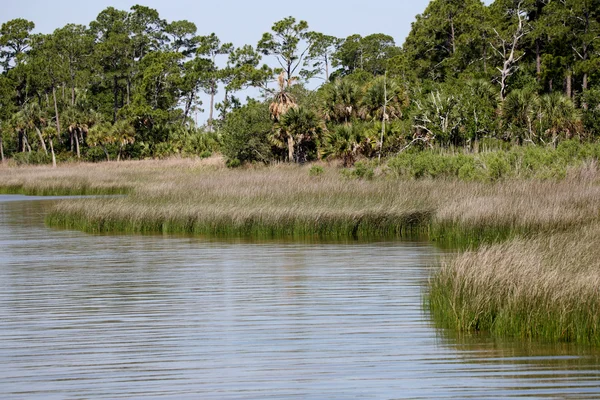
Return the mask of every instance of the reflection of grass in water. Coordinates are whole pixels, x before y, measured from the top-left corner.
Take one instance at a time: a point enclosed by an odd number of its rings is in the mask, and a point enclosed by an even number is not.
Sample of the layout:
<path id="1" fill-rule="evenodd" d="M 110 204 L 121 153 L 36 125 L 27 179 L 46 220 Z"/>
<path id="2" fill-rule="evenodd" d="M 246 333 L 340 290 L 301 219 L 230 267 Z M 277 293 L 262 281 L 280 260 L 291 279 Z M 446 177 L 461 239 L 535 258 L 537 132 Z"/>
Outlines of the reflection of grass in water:
<path id="1" fill-rule="evenodd" d="M 55 170 L 44 168 L 0 168 L 1 186 L 25 192 L 80 193 L 85 190 L 129 193 L 128 197 L 62 201 L 47 218 L 48 224 L 92 232 L 203 234 L 222 236 L 278 237 L 320 239 L 427 237 L 442 244 L 467 248 L 483 243 L 489 244 L 447 260 L 431 282 L 430 307 L 439 324 L 461 330 L 489 330 L 495 334 L 599 344 L 598 319 L 600 313 L 599 272 L 600 232 L 598 228 L 600 189 L 596 170 L 587 166 L 583 174 L 574 171 L 562 181 L 509 180 L 492 184 L 439 180 L 412 181 L 380 178 L 369 181 L 346 179 L 331 167 L 318 176 L 310 175 L 309 167 L 281 166 L 231 171 L 218 165 L 181 160 L 162 162 L 134 162 L 62 167 Z M 576 230 L 587 225 L 581 234 Z"/>

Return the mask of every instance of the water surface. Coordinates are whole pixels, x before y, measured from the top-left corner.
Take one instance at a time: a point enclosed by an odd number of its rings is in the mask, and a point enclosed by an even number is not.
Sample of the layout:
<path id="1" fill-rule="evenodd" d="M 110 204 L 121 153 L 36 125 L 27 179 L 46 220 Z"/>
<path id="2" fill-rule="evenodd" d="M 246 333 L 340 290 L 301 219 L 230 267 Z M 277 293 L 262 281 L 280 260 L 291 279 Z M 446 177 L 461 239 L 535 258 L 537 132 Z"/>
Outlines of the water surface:
<path id="1" fill-rule="evenodd" d="M 307 243 L 223 241 L 181 237 L 89 235 L 77 232 L 47 229 L 42 218 L 55 200 L 33 201 L 25 197 L 0 196 L 0 399 L 106 399 L 129 398 L 160 399 L 242 399 L 287 398 L 311 399 L 568 398 L 600 398 L 600 360 L 598 352 L 575 346 L 499 342 L 483 336 L 457 338 L 434 328 L 422 306 L 424 285 L 438 254 L 434 248 L 422 243 Z"/>

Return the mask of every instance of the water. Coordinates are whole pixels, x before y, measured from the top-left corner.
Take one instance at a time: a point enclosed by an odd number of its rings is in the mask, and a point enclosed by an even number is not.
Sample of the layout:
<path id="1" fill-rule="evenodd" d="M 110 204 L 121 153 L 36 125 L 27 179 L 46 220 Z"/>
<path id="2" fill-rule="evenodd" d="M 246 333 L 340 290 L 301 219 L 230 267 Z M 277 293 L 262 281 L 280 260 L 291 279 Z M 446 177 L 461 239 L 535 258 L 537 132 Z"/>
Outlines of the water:
<path id="1" fill-rule="evenodd" d="M 76 232 L 51 230 L 43 226 L 43 216 L 52 202 L 0 195 L 0 399 L 107 399 L 130 398 L 159 399 L 314 399 L 565 398 L 600 398 L 600 360 L 598 352 L 572 346 L 499 342 L 484 336 L 455 338 L 434 328 L 422 306 L 422 295 L 438 251 L 423 243 L 347 243 L 329 244 L 224 242 L 195 238 L 151 236 L 95 236 Z"/>

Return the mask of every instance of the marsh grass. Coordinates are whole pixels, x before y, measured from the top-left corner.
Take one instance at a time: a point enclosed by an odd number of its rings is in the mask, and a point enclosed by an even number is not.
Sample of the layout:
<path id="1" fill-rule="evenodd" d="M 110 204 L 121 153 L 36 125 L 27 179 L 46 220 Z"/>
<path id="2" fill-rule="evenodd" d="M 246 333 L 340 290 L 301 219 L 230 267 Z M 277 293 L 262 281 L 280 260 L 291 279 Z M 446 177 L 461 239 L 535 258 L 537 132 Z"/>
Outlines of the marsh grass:
<path id="1" fill-rule="evenodd" d="M 509 179 L 496 182 L 469 182 L 453 179 L 433 179 L 409 180 L 380 175 L 370 180 L 344 176 L 329 165 L 318 174 L 311 173 L 311 167 L 280 165 L 229 170 L 219 158 L 202 161 L 179 160 L 131 162 L 65 166 L 55 169 L 40 167 L 16 168 L 0 167 L 0 190 L 31 194 L 129 193 L 124 197 L 100 198 L 60 201 L 46 219 L 51 226 L 97 232 L 202 234 L 227 237 L 349 239 L 427 238 L 443 245 L 464 249 L 443 261 L 439 272 L 432 277 L 427 301 L 434 317 L 441 325 L 461 331 L 488 330 L 498 335 L 600 344 L 599 322 L 600 254 L 600 176 L 595 160 L 568 167 L 563 179 Z"/>
<path id="2" fill-rule="evenodd" d="M 464 252 L 453 258 L 442 263 L 441 268 L 432 279 L 428 302 L 435 319 L 445 327 L 460 331 L 485 330 L 499 336 L 515 336 L 527 339 L 541 339 L 554 342 L 561 341 L 600 345 L 600 245 L 600 225 L 592 225 L 572 232 L 549 235 L 540 235 L 530 238 L 518 238 L 494 245 L 485 245 L 477 250 Z"/>

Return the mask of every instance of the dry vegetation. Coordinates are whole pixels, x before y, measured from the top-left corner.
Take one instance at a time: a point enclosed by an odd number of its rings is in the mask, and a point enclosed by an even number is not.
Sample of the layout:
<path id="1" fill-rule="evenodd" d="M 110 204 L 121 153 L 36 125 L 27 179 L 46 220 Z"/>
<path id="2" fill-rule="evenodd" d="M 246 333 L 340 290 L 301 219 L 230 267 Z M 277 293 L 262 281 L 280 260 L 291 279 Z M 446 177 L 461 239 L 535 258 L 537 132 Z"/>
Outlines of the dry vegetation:
<path id="1" fill-rule="evenodd" d="M 0 191 L 36 194 L 130 193 L 124 197 L 97 198 L 60 202 L 47 220 L 51 225 L 94 232 L 150 232 L 237 235 L 337 238 L 397 238 L 421 235 L 440 242 L 469 249 L 444 261 L 440 270 L 431 280 L 429 303 L 435 317 L 446 326 L 461 330 L 490 330 L 496 334 L 600 344 L 598 329 L 600 309 L 600 176 L 595 163 L 587 163 L 582 167 L 570 170 L 565 179 L 553 181 L 511 179 L 494 183 L 479 183 L 440 179 L 404 180 L 382 176 L 370 181 L 343 177 L 336 168 L 326 166 L 323 175 L 311 176 L 308 167 L 283 165 L 232 170 L 224 168 L 221 160 L 206 161 L 169 160 L 62 166 L 57 169 L 42 167 L 12 168 L 0 167 Z"/>

